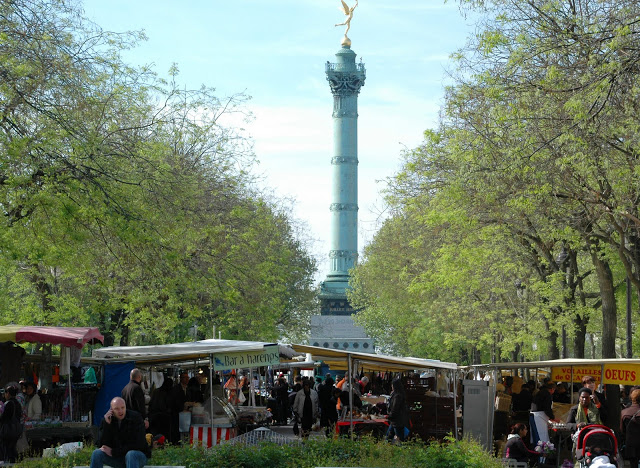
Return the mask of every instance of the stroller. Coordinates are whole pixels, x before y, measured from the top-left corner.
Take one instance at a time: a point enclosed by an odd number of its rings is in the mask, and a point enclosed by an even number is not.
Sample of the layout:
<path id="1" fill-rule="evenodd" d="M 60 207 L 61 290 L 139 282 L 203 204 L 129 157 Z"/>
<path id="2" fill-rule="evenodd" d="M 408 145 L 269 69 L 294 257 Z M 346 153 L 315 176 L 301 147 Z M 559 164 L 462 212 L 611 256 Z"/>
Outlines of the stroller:
<path id="1" fill-rule="evenodd" d="M 603 460 L 602 456 L 608 458 L 609 463 L 619 468 L 624 467 L 623 462 L 618 453 L 617 439 L 613 431 L 606 426 L 593 424 L 583 427 L 577 434 L 575 449 L 576 461 L 575 468 L 582 468 L 591 467 L 595 459 Z"/>

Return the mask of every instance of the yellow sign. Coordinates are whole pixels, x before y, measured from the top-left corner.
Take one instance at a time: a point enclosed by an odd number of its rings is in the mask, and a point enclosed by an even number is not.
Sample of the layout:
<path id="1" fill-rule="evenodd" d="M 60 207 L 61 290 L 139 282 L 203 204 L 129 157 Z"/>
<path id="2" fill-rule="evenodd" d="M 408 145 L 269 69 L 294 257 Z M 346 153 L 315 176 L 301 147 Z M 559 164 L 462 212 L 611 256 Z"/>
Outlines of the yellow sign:
<path id="1" fill-rule="evenodd" d="M 600 383 L 601 377 L 601 365 L 585 365 L 583 366 L 573 366 L 573 382 L 582 382 L 583 377 L 588 375 L 594 377 L 597 385 Z M 552 371 L 551 380 L 558 382 L 572 382 L 572 366 L 567 366 L 565 367 L 553 367 Z"/>
<path id="2" fill-rule="evenodd" d="M 634 364 L 619 364 L 606 364 L 604 367 L 604 378 L 603 383 L 608 384 L 635 385 L 640 384 L 640 365 Z"/>

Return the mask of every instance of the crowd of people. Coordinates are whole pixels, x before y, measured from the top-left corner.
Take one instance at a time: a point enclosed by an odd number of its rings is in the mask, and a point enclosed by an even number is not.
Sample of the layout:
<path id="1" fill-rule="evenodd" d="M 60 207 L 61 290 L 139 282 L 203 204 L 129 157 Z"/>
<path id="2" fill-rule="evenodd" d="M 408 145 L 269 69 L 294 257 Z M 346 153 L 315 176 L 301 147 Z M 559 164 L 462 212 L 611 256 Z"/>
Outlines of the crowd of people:
<path id="1" fill-rule="evenodd" d="M 592 376 L 586 376 L 582 379 L 581 386 L 576 392 L 577 404 L 570 407 L 565 421 L 561 421 L 554 412 L 554 403 L 570 404 L 572 387 L 563 382 L 554 383 L 546 378 L 538 388 L 534 381 L 525 382 L 519 391 L 514 391 L 514 377 L 504 377 L 501 390 L 505 393 L 512 395 L 512 407 L 514 414 L 528 411 L 530 415 L 530 426 L 520 421 L 511 427 L 506 442 L 504 456 L 508 458 L 538 466 L 545 466 L 540 452 L 534 449 L 538 445 L 550 442 L 549 431 L 550 425 L 559 424 L 572 431 L 574 444 L 580 431 L 590 425 L 610 426 L 612 435 L 617 438 L 623 458 L 630 461 L 630 466 L 637 467 L 640 460 L 640 385 L 629 390 L 630 399 L 626 397 L 627 389 L 622 388 L 620 401 L 621 409 L 620 422 L 617 426 L 609 415 L 605 393 L 596 389 L 596 379 Z M 612 458 L 618 454 L 610 454 Z"/>
<path id="2" fill-rule="evenodd" d="M 315 380 L 298 376 L 294 379 L 293 385 L 289 384 L 283 375 L 279 376 L 271 392 L 274 415 L 276 424 L 293 424 L 293 432 L 306 439 L 314 426 L 325 431 L 327 437 L 333 432 L 340 417 L 348 413 L 351 404 L 356 411 L 362 409 L 363 405 L 361 397 L 371 390 L 376 391 L 375 384 L 366 376 L 349 380 L 347 376 L 338 377 L 336 382 L 329 372 L 324 378 L 318 376 Z M 398 378 L 391 381 L 390 396 L 387 409 L 389 428 L 387 436 L 390 440 L 397 436 L 400 441 L 406 440 L 409 430 L 409 412 L 401 380 Z M 380 384 L 379 391 L 385 391 Z"/>

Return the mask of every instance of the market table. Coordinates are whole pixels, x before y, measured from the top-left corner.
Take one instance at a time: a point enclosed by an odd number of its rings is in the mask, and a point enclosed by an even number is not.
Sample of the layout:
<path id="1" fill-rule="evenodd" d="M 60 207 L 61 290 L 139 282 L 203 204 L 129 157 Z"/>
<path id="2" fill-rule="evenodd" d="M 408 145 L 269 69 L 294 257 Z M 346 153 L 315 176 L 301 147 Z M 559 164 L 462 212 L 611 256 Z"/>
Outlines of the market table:
<path id="1" fill-rule="evenodd" d="M 31 448 L 38 452 L 42 452 L 45 448 L 52 447 L 68 442 L 72 442 L 83 441 L 88 442 L 96 439 L 97 433 L 97 427 L 94 428 L 85 424 L 83 425 L 70 425 L 42 426 L 38 426 L 25 429 L 25 434 Z"/>
<path id="2" fill-rule="evenodd" d="M 379 403 L 384 403 L 386 402 L 388 397 L 384 396 L 375 396 L 371 395 L 371 396 L 364 395 L 360 397 L 360 398 L 362 402 L 366 402 L 372 405 L 375 405 Z"/>
<path id="3" fill-rule="evenodd" d="M 552 423 L 549 427 L 549 433 L 550 439 L 554 444 L 556 448 L 556 466 L 560 467 L 565 459 L 573 460 L 573 443 L 571 439 L 572 431 L 565 423 Z"/>
<path id="4" fill-rule="evenodd" d="M 389 426 L 387 419 L 370 419 L 366 420 L 358 419 L 353 421 L 353 434 L 359 437 L 366 435 L 372 436 L 375 438 L 384 438 Z M 338 421 L 336 424 L 336 433 L 341 436 L 349 436 L 350 421 Z"/>

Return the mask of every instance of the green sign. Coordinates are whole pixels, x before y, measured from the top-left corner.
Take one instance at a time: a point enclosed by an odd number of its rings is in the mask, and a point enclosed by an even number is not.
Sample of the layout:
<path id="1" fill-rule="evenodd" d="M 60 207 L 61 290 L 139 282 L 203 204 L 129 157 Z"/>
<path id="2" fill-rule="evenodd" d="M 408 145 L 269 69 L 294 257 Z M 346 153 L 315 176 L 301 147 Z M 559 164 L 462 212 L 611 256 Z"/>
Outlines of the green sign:
<path id="1" fill-rule="evenodd" d="M 269 345 L 258 351 L 234 352 L 214 355 L 214 370 L 218 371 L 245 368 L 251 368 L 276 365 L 280 363 L 279 352 L 278 345 Z"/>

